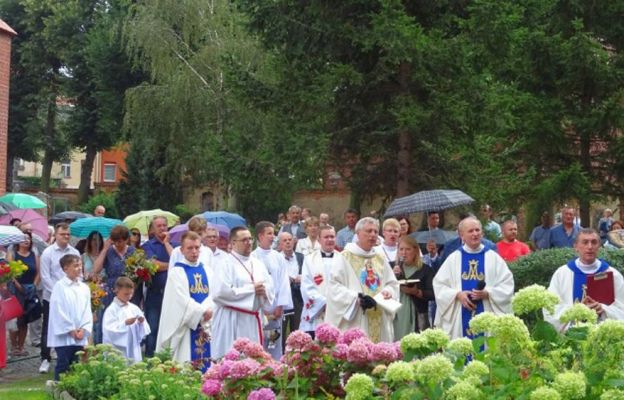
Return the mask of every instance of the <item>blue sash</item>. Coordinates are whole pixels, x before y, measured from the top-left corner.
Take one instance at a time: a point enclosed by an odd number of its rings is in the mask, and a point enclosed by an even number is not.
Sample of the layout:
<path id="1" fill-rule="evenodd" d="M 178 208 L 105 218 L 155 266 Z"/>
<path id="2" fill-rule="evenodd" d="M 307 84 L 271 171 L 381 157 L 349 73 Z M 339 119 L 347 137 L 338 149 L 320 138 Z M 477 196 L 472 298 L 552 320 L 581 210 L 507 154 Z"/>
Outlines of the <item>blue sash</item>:
<path id="1" fill-rule="evenodd" d="M 573 303 L 580 302 L 584 299 L 583 298 L 584 288 L 586 284 L 588 274 L 585 273 L 577 267 L 576 262 L 575 264 L 576 259 L 572 259 L 574 260 L 569 261 L 567 265 L 570 270 L 574 273 L 573 292 Z M 604 272 L 608 269 L 609 265 L 605 261 L 600 259 L 600 268 L 593 274 L 598 274 Z"/>
<path id="2" fill-rule="evenodd" d="M 478 282 L 485 279 L 485 270 L 484 266 L 485 262 L 485 254 L 488 249 L 484 249 L 478 253 L 468 253 L 462 248 L 460 248 L 461 254 L 461 273 L 462 291 L 470 291 L 477 288 Z M 472 335 L 469 331 L 469 323 L 472 317 L 483 312 L 484 310 L 483 303 L 480 299 L 479 301 L 474 301 L 476 308 L 474 311 L 469 310 L 462 306 L 462 332 L 464 337 L 472 337 Z"/>
<path id="3" fill-rule="evenodd" d="M 194 267 L 178 262 L 174 266 L 183 268 L 186 274 L 188 280 L 190 297 L 198 303 L 202 303 L 209 295 L 209 284 L 207 276 L 202 263 Z M 191 363 L 203 373 L 210 367 L 210 343 L 209 338 L 201 326 L 191 330 Z"/>

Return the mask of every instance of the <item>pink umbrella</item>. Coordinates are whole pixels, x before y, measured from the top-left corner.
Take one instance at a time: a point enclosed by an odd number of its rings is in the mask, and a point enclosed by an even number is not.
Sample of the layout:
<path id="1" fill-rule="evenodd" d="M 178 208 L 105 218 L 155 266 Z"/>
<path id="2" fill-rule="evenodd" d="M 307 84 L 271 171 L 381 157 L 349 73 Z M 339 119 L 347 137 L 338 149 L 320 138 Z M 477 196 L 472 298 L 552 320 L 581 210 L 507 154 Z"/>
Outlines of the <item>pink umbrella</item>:
<path id="1" fill-rule="evenodd" d="M 181 224 L 174 227 L 169 231 L 170 236 L 170 240 L 173 242 L 180 243 L 183 234 L 188 231 L 188 225 L 186 222 L 185 224 Z M 208 224 L 208 226 L 214 228 L 218 231 L 220 236 L 229 239 L 229 233 L 230 229 L 226 226 L 217 224 Z"/>
<path id="2" fill-rule="evenodd" d="M 4 215 L 0 216 L 0 225 L 10 225 L 10 221 L 16 218 L 21 220 L 22 223 L 28 223 L 32 225 L 33 233 L 40 237 L 46 242 L 49 236 L 47 219 L 42 215 L 32 209 L 17 209 L 11 211 Z"/>

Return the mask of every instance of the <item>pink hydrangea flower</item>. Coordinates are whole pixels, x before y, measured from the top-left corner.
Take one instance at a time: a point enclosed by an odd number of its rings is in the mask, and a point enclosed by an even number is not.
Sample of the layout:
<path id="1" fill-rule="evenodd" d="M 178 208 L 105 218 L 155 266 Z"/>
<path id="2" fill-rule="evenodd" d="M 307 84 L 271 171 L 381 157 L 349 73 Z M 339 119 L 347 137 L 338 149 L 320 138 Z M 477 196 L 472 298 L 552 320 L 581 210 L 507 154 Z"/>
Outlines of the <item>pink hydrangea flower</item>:
<path id="1" fill-rule="evenodd" d="M 345 361 L 347 360 L 348 349 L 348 345 L 347 345 L 343 343 L 338 343 L 334 348 L 333 353 L 333 357 L 338 360 Z"/>
<path id="2" fill-rule="evenodd" d="M 312 344 L 312 339 L 310 335 L 303 331 L 298 330 L 291 333 L 288 337 L 286 341 L 286 350 L 298 350 L 303 351 L 311 342 Z"/>
<path id="3" fill-rule="evenodd" d="M 347 361 L 357 365 L 367 364 L 369 359 L 370 347 L 372 347 L 372 343 L 366 338 L 360 338 L 351 342 L 348 348 L 347 357 Z"/>
<path id="4" fill-rule="evenodd" d="M 249 339 L 245 337 L 243 337 L 235 340 L 233 344 L 233 348 L 239 352 L 244 353 L 249 344 L 250 344 L 254 343 Z"/>
<path id="5" fill-rule="evenodd" d="M 208 379 L 203 383 L 202 388 L 203 393 L 207 395 L 208 396 L 217 396 L 220 392 L 222 388 L 221 382 L 219 380 L 213 379 Z"/>
<path id="6" fill-rule="evenodd" d="M 232 362 L 232 365 L 229 371 L 229 377 L 233 379 L 239 379 L 255 375 L 261 368 L 260 364 L 254 359 L 247 358 L 247 359 Z"/>
<path id="7" fill-rule="evenodd" d="M 220 377 L 220 363 L 213 363 L 209 369 L 208 369 L 204 375 L 205 380 L 206 379 L 219 379 Z"/>
<path id="8" fill-rule="evenodd" d="M 394 342 L 393 344 L 395 351 L 395 360 L 399 360 L 403 359 L 403 354 L 401 350 L 401 346 L 400 341 L 396 341 L 398 342 Z"/>
<path id="9" fill-rule="evenodd" d="M 246 356 L 253 358 L 270 358 L 263 348 L 259 343 L 251 342 L 249 342 L 246 347 L 243 351 Z"/>
<path id="10" fill-rule="evenodd" d="M 397 354 L 395 345 L 392 343 L 379 342 L 370 346 L 369 361 L 376 362 L 381 362 L 387 364 L 397 360 Z"/>
<path id="11" fill-rule="evenodd" d="M 229 377 L 231 368 L 235 363 L 235 361 L 229 360 L 222 360 L 220 364 L 219 365 L 219 378 L 223 380 Z"/>
<path id="12" fill-rule="evenodd" d="M 275 400 L 276 397 L 273 391 L 269 388 L 260 388 L 262 389 L 255 390 L 249 393 L 247 400 Z"/>
<path id="13" fill-rule="evenodd" d="M 340 336 L 340 331 L 336 328 L 326 323 L 321 323 L 323 324 L 318 325 L 315 331 L 315 336 L 317 340 L 321 343 L 326 344 L 336 344 Z"/>
<path id="14" fill-rule="evenodd" d="M 240 359 L 240 355 L 241 353 L 237 350 L 233 348 L 224 356 L 224 359 L 229 360 L 235 361 Z"/>
<path id="15" fill-rule="evenodd" d="M 366 337 L 366 335 L 364 331 L 359 328 L 351 328 L 344 331 L 338 340 L 338 343 L 343 343 L 347 345 L 350 345 L 353 341 L 357 339 Z"/>

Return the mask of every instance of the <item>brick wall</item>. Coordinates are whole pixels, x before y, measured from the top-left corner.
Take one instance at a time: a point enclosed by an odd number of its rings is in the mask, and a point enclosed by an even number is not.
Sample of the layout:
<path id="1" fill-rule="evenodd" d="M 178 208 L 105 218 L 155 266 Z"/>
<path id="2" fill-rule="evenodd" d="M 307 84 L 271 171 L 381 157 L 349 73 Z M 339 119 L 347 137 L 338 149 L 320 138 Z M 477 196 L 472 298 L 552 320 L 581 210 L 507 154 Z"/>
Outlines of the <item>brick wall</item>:
<path id="1" fill-rule="evenodd" d="M 0 20 L 0 195 L 4 194 L 6 190 L 7 158 L 8 126 L 9 90 L 10 76 L 11 41 L 15 33 L 4 21 Z"/>

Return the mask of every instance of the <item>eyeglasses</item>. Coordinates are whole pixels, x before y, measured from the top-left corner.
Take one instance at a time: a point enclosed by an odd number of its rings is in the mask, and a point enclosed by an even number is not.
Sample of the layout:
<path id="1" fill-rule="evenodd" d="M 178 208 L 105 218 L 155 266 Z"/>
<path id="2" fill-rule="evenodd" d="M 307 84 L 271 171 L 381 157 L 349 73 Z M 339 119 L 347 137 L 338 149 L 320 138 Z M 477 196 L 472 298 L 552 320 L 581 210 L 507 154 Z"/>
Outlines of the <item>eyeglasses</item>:
<path id="1" fill-rule="evenodd" d="M 142 234 L 139 232 L 132 232 L 132 235 L 135 236 L 139 236 Z"/>
<path id="2" fill-rule="evenodd" d="M 232 241 L 236 241 L 246 243 L 253 243 L 254 241 L 254 239 L 252 238 L 244 238 L 242 239 L 235 239 Z"/>
<path id="3" fill-rule="evenodd" d="M 216 239 L 220 236 L 216 235 L 210 235 L 206 236 L 206 239 Z"/>

